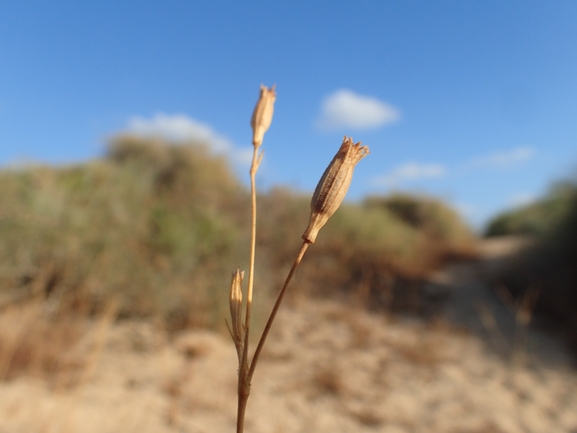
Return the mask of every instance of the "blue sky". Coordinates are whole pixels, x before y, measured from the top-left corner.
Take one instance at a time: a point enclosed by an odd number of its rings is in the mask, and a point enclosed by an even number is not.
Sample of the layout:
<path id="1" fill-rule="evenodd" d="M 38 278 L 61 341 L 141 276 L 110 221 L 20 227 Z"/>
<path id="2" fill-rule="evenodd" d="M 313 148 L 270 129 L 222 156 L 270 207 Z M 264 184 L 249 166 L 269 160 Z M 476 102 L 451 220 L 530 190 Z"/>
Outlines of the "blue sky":
<path id="1" fill-rule="evenodd" d="M 577 1 L 337 1 L 244 2 L 228 1 L 59 1 L 43 2 L 6 0 L 0 4 L 0 165 L 40 162 L 67 164 L 103 155 L 107 138 L 125 130 L 143 134 L 162 134 L 175 139 L 198 138 L 209 141 L 216 152 L 227 154 L 238 173 L 246 179 L 246 155 L 251 137 L 249 122 L 261 83 L 278 88 L 274 119 L 262 145 L 266 155 L 257 180 L 263 190 L 279 184 L 310 192 L 346 134 L 369 146 L 372 154 L 358 164 L 348 198 L 357 201 L 368 195 L 402 191 L 423 193 L 442 198 L 458 208 L 476 228 L 497 212 L 541 196 L 553 181 L 574 174 L 577 167 Z"/>

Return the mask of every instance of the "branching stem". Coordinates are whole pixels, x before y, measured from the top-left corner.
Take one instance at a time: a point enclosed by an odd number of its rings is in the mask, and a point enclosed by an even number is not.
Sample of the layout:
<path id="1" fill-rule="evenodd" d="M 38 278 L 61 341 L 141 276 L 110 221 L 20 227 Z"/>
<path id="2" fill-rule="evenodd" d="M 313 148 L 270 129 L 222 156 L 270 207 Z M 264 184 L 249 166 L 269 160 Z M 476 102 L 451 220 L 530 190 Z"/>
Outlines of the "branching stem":
<path id="1" fill-rule="evenodd" d="M 237 420 L 237 433 L 243 433 L 244 423 L 244 418 L 250 392 L 250 387 L 253 375 L 258 361 L 266 340 L 283 299 L 291 280 L 307 249 L 310 244 L 304 241 L 292 267 L 288 274 L 283 286 L 278 295 L 262 334 L 256 349 L 249 369 L 246 356 L 246 343 L 245 346 L 245 354 L 243 367 L 239 371 L 238 405 Z"/>

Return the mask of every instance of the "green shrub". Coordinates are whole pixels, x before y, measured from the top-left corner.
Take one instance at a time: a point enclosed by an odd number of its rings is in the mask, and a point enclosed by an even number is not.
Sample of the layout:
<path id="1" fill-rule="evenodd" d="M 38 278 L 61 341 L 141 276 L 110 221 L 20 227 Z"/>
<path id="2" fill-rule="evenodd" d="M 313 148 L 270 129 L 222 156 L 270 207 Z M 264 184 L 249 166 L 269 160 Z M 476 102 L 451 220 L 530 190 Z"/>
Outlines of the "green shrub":
<path id="1" fill-rule="evenodd" d="M 532 204 L 520 207 L 500 214 L 495 217 L 489 222 L 485 231 L 485 236 L 489 237 L 493 236 L 514 235 L 542 235 L 551 231 L 565 215 L 568 210 L 568 206 L 574 193 L 575 186 L 570 182 L 560 182 L 552 187 L 546 197 Z"/>

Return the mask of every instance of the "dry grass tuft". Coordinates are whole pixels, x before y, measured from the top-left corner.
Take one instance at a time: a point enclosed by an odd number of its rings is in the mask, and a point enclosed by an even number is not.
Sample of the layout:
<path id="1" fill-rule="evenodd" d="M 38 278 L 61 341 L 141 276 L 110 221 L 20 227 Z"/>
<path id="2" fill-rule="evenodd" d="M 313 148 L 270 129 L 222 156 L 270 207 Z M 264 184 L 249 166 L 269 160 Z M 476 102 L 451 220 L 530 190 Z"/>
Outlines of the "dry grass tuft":
<path id="1" fill-rule="evenodd" d="M 86 359 L 74 351 L 85 335 L 86 330 L 79 322 L 71 317 L 50 318 L 46 316 L 41 305 L 37 304 L 28 304 L 7 309 L 0 318 L 0 379 L 9 380 L 21 375 L 29 375 L 46 379 L 55 384 L 72 381 L 85 365 Z"/>
<path id="2" fill-rule="evenodd" d="M 114 308 L 109 308 L 106 314 L 96 321 L 88 321 L 82 316 L 47 314 L 45 305 L 34 302 L 7 308 L 0 317 L 0 380 L 10 380 L 23 375 L 35 377 L 45 380 L 53 389 L 70 388 L 78 386 L 90 379 L 106 337 L 107 329 L 114 317 Z"/>

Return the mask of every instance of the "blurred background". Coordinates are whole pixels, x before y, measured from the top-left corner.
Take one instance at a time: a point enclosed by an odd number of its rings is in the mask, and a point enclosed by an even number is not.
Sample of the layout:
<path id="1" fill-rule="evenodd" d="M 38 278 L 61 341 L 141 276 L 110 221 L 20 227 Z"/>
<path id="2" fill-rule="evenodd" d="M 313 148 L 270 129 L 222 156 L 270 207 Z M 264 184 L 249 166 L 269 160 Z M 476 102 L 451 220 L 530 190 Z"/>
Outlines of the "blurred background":
<path id="1" fill-rule="evenodd" d="M 311 192 L 346 134 L 370 147 L 371 154 L 359 163 L 345 203 L 322 231 L 302 263 L 255 383 L 247 428 L 251 431 L 506 432 L 577 432 L 575 353 L 577 346 L 577 2 L 393 2 L 188 2 L 4 2 L 0 7 L 0 430 L 8 432 L 234 431 L 236 355 L 226 332 L 230 271 L 247 268 L 250 219 L 248 171 L 252 153 L 250 119 L 261 85 L 276 85 L 275 116 L 263 143 L 264 157 L 257 179 L 259 196 L 255 328 L 260 329 L 297 252 L 308 221 Z"/>

